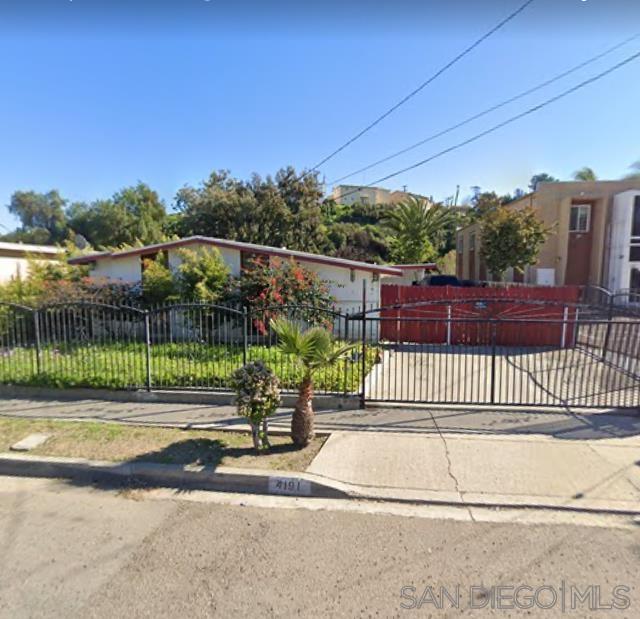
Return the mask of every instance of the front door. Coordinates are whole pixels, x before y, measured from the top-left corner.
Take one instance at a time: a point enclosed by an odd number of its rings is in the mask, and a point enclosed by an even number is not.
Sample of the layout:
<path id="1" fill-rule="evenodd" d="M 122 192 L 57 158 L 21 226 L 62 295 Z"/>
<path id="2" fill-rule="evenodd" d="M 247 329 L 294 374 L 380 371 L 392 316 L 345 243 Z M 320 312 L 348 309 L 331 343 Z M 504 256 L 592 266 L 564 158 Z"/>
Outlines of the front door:
<path id="1" fill-rule="evenodd" d="M 571 205 L 569 231 L 565 285 L 585 285 L 589 283 L 589 275 L 591 258 L 592 240 L 593 203 L 576 203 Z"/>

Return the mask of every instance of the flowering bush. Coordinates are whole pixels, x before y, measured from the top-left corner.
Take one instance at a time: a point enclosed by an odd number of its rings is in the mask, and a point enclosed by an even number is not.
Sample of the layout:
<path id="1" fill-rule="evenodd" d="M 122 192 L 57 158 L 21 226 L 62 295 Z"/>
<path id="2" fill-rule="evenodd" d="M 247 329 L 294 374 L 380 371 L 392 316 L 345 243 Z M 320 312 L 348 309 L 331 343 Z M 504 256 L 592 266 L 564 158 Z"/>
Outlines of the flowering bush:
<path id="1" fill-rule="evenodd" d="M 305 268 L 293 260 L 282 260 L 274 257 L 269 261 L 256 257 L 244 271 L 238 282 L 240 301 L 251 307 L 254 325 L 260 334 L 266 333 L 271 319 L 278 317 L 278 312 L 275 308 L 285 306 L 296 306 L 294 317 L 288 311 L 288 317 L 298 319 L 313 325 L 330 328 L 332 323 L 326 311 L 332 308 L 335 300 L 329 293 L 327 284 L 319 278 L 316 273 Z"/>
<path id="2" fill-rule="evenodd" d="M 237 370 L 231 375 L 230 386 L 236 393 L 235 401 L 239 415 L 246 417 L 250 423 L 255 450 L 259 452 L 269 448 L 268 435 L 268 417 L 275 412 L 280 402 L 280 389 L 279 380 L 272 370 L 260 361 L 256 361 L 245 365 Z"/>

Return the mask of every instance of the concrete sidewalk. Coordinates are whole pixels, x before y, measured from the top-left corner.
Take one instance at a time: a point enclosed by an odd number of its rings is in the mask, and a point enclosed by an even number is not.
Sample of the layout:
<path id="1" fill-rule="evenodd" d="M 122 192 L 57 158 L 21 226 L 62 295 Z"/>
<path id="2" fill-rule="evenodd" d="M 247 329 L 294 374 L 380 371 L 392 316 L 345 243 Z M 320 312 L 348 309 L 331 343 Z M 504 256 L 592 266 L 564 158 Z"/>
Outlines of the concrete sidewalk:
<path id="1" fill-rule="evenodd" d="M 640 513 L 640 438 L 566 441 L 542 436 L 507 436 L 337 432 L 332 434 L 307 470 L 320 478 L 349 485 L 353 489 L 374 498 L 439 502 L 453 504 L 538 507 Z"/>
<path id="2" fill-rule="evenodd" d="M 539 434 L 569 440 L 582 440 L 614 438 L 640 435 L 640 412 L 570 412 L 561 409 L 545 410 L 523 408 L 509 409 L 469 407 L 465 408 L 407 408 L 390 406 L 350 410 L 316 411 L 316 428 L 321 431 L 363 431 L 415 433 L 419 434 L 444 432 L 465 434 L 520 435 Z M 74 400 L 22 398 L 0 398 L 0 416 L 11 417 L 96 420 L 139 424 L 166 425 L 188 428 L 246 428 L 246 420 L 237 416 L 235 407 L 226 405 L 164 403 L 121 402 L 93 399 Z M 284 429 L 290 426 L 291 409 L 281 408 L 271 419 L 270 425 L 274 428 Z"/>
<path id="3" fill-rule="evenodd" d="M 307 470 L 319 480 L 338 486 L 356 496 L 378 499 L 439 502 L 460 505 L 521 506 L 618 511 L 640 514 L 640 416 L 631 412 L 615 414 L 609 412 L 577 413 L 564 411 L 473 409 L 428 409 L 388 407 L 375 409 L 316 412 L 317 429 L 332 434 Z M 247 430 L 246 420 L 237 417 L 234 407 L 197 404 L 129 403 L 94 400 L 66 400 L 0 399 L 0 416 L 10 417 L 95 420 L 140 424 L 157 424 L 196 428 L 203 427 Z M 282 409 L 273 417 L 271 426 L 282 431 L 288 431 L 291 410 Z"/>

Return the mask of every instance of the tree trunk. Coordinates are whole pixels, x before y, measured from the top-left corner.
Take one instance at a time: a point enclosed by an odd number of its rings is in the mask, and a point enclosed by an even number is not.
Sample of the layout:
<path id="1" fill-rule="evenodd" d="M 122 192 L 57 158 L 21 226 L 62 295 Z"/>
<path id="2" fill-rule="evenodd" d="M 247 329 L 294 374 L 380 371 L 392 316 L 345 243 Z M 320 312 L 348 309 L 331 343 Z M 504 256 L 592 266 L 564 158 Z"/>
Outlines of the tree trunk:
<path id="1" fill-rule="evenodd" d="M 259 432 L 260 428 L 258 424 L 251 423 L 251 430 L 253 443 L 256 453 L 260 453 L 260 443 Z"/>
<path id="2" fill-rule="evenodd" d="M 262 448 L 266 450 L 270 449 L 270 443 L 268 437 L 268 420 L 265 416 L 262 423 Z"/>
<path id="3" fill-rule="evenodd" d="M 291 428 L 291 434 L 294 444 L 300 447 L 307 446 L 314 436 L 314 412 L 312 407 L 313 387 L 311 376 L 308 375 L 304 377 L 300 386 L 298 398 L 293 413 Z"/>

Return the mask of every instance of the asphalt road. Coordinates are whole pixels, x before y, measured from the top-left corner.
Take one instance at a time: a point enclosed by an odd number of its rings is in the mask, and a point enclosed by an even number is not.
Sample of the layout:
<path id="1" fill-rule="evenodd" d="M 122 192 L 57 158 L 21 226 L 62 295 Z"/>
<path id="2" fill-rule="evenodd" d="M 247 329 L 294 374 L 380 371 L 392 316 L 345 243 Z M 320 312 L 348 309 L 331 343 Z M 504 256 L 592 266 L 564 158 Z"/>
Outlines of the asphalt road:
<path id="1" fill-rule="evenodd" d="M 640 617 L 640 530 L 632 521 L 610 520 L 553 522 L 553 517 L 514 520 L 516 516 L 481 521 L 405 506 L 395 507 L 351 507 L 344 502 L 320 502 L 235 496 L 225 504 L 224 497 L 208 493 L 183 494 L 166 491 L 119 491 L 73 486 L 60 481 L 0 478 L 0 617 L 120 617 L 419 616 L 606 616 L 609 612 L 592 610 L 613 601 L 629 608 L 612 612 L 615 617 Z M 551 608 L 508 609 L 516 589 L 502 589 L 502 610 L 493 609 L 495 596 L 472 587 L 531 587 L 518 591 L 518 604 L 525 606 L 536 601 Z M 433 602 L 442 596 L 442 586 L 449 594 L 439 610 Z M 572 589 L 586 595 L 584 603 L 572 599 Z M 470 610 L 470 605 L 486 604 L 484 610 Z M 571 612 L 571 600 L 580 607 Z"/>

